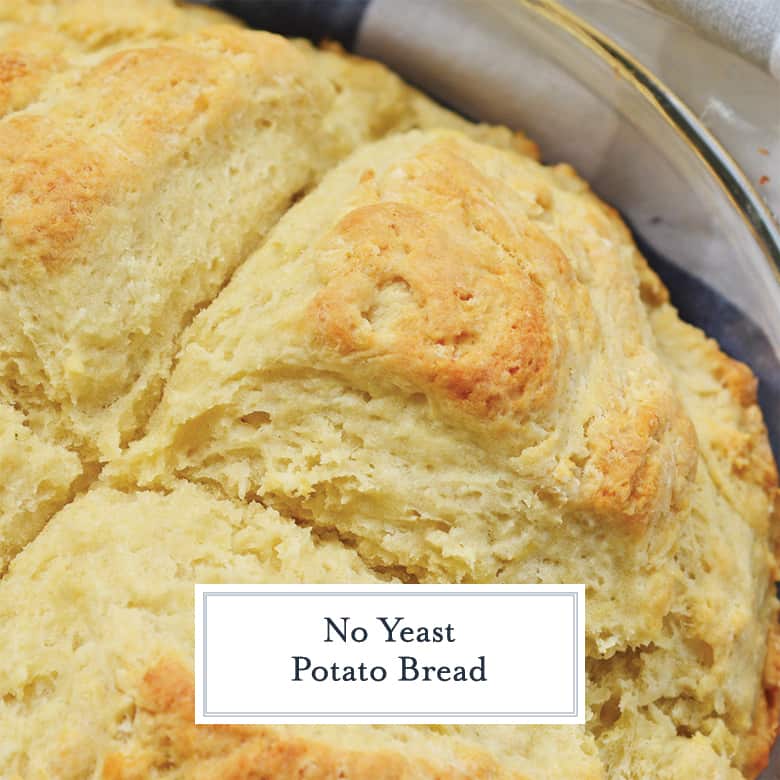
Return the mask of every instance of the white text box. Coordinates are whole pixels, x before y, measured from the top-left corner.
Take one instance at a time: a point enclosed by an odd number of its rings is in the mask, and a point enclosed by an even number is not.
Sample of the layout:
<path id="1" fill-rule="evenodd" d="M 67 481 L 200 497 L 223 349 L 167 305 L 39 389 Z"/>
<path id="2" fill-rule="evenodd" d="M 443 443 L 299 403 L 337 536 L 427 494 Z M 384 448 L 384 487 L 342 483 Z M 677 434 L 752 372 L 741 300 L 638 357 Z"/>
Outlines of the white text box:
<path id="1" fill-rule="evenodd" d="M 359 585 L 196 585 L 196 723 L 493 723 L 516 724 L 584 723 L 584 585 Z"/>

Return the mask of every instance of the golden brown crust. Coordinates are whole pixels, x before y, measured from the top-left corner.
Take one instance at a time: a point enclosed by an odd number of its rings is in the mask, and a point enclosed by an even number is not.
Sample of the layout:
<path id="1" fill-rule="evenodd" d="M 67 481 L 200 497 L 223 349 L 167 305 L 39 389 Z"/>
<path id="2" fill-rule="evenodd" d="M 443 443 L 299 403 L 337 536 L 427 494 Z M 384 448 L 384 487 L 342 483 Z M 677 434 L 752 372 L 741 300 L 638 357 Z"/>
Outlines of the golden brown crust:
<path id="1" fill-rule="evenodd" d="M 195 780 L 414 780 L 526 780 L 525 775 L 505 770 L 486 753 L 477 750 L 459 756 L 458 765 L 443 765 L 425 759 L 408 757 L 397 751 L 362 751 L 358 749 L 341 749 L 302 737 L 288 736 L 274 728 L 241 726 L 195 726 L 194 721 L 194 691 L 192 674 L 177 658 L 160 659 L 146 672 L 140 686 L 132 748 L 107 756 L 102 773 L 103 780 L 142 780 L 158 769 L 174 766 L 186 777 Z"/>
<path id="2" fill-rule="evenodd" d="M 728 467 L 736 479 L 733 486 L 744 484 L 758 488 L 770 505 L 775 501 L 778 485 L 778 472 L 757 398 L 758 380 L 748 366 L 724 353 L 715 340 L 704 336 L 700 330 L 682 322 L 672 307 L 667 304 L 660 305 L 651 312 L 651 322 L 658 323 L 663 343 L 673 332 L 682 348 L 677 351 L 670 350 L 671 342 L 663 346 L 664 357 L 674 362 L 679 361 L 678 370 L 684 371 L 686 350 L 693 350 L 699 364 L 726 391 L 733 402 L 721 421 L 711 420 L 700 431 L 706 438 L 706 449 L 712 448 L 713 455 Z M 766 519 L 771 515 L 763 513 Z"/>
<path id="3" fill-rule="evenodd" d="M 776 739 L 780 730 L 780 625 L 777 612 L 775 609 L 767 637 L 767 650 L 763 678 L 763 690 L 757 700 L 751 728 L 745 737 L 741 770 L 747 778 L 755 778 L 766 768 Z"/>
<path id="4" fill-rule="evenodd" d="M 57 53 L 41 54 L 23 50 L 6 38 L 2 42 L 5 48 L 0 53 L 0 118 L 6 114 L 23 108 L 36 99 L 51 76 L 65 67 L 66 59 Z"/>
<path id="5" fill-rule="evenodd" d="M 750 732 L 746 735 L 744 744 L 742 770 L 745 776 L 752 779 L 758 776 L 767 766 L 771 752 L 780 728 L 780 626 L 775 613 L 775 618 L 770 626 L 767 639 L 767 653 L 763 679 L 763 692 L 758 698 Z"/>
<path id="6" fill-rule="evenodd" d="M 720 493 L 738 513 L 741 520 L 751 526 L 761 541 L 768 541 L 764 555 L 770 559 L 761 561 L 768 581 L 757 583 L 757 594 L 765 601 L 768 624 L 762 689 L 757 696 L 751 727 L 740 750 L 741 770 L 749 777 L 755 777 L 766 766 L 777 732 L 780 713 L 780 626 L 773 582 L 778 578 L 777 562 L 780 549 L 780 497 L 777 468 L 757 401 L 757 380 L 747 366 L 725 354 L 714 340 L 706 338 L 700 330 L 682 322 L 670 305 L 654 308 L 651 318 L 662 353 L 669 362 L 686 394 L 693 392 L 696 405 L 696 420 L 704 461 Z"/>
<path id="7" fill-rule="evenodd" d="M 209 24 L 235 22 L 223 14 L 204 8 L 178 8 L 171 3 L 143 0 L 120 4 L 90 0 L 71 0 L 67 3 L 21 2 L 14 0 L 0 0 L 0 116 L 20 110 L 44 97 L 55 76 L 66 73 L 75 77 L 75 71 L 88 66 L 87 54 L 92 51 L 176 37 Z"/>
<path id="8" fill-rule="evenodd" d="M 729 465 L 733 474 L 738 480 L 760 488 L 771 506 L 774 502 L 778 486 L 778 473 L 757 399 L 758 380 L 749 367 L 725 354 L 713 339 L 707 339 L 703 349 L 713 376 L 734 400 L 736 413 L 733 426 L 712 429 L 710 442 L 716 455 Z"/>
<path id="9" fill-rule="evenodd" d="M 653 515 L 664 480 L 668 478 L 668 463 L 658 455 L 658 446 L 665 435 L 671 433 L 683 443 L 679 459 L 675 465 L 684 479 L 692 476 L 696 467 L 695 434 L 688 420 L 679 413 L 674 402 L 669 400 L 665 409 L 664 398 L 651 399 L 646 403 L 640 404 L 613 427 L 609 434 L 594 438 L 592 460 L 600 477 L 593 487 L 593 509 L 607 517 L 615 513 L 629 526 L 637 530 L 645 526 Z M 688 498 L 684 492 L 675 492 L 671 500 L 671 510 L 678 510 Z"/>
<path id="10" fill-rule="evenodd" d="M 733 473 L 738 478 L 759 486 L 771 496 L 776 492 L 778 485 L 778 473 L 757 399 L 758 380 L 749 367 L 725 354 L 713 339 L 708 339 L 707 349 L 711 357 L 713 375 L 730 394 L 740 410 L 739 421 L 740 435 L 713 438 L 713 444 L 720 455 L 731 463 Z"/>
<path id="11" fill-rule="evenodd" d="M 600 362 L 599 344 L 614 337 L 601 330 L 593 302 L 562 248 L 534 221 L 552 211 L 556 181 L 542 169 L 515 174 L 515 190 L 489 169 L 501 165 L 495 158 L 473 164 L 480 157 L 463 142 L 442 137 L 399 163 L 377 181 L 372 168 L 362 171 L 353 207 L 317 244 L 317 265 L 323 288 L 314 296 L 305 319 L 318 343 L 331 347 L 347 360 L 371 361 L 384 376 L 450 404 L 467 425 L 495 421 L 505 442 L 516 443 L 514 437 L 532 421 L 544 426 L 573 399 L 566 386 L 588 361 Z M 665 379 L 648 372 L 649 381 L 632 405 L 608 396 L 602 400 L 611 414 L 597 413 L 583 425 L 589 454 L 574 501 L 587 510 L 619 521 L 634 530 L 642 529 L 665 507 L 679 508 L 685 502 L 685 485 L 695 471 L 696 445 L 694 431 Z M 593 200 L 589 217 L 600 234 L 631 241 L 614 211 Z M 665 494 L 671 471 L 676 471 L 672 494 Z M 628 349 L 641 353 L 641 335 Z"/>
<path id="12" fill-rule="evenodd" d="M 0 126 L 0 200 L 3 204 L 2 233 L 14 251 L 14 264 L 41 262 L 50 272 L 86 256 L 80 245 L 91 242 L 94 212 L 110 206 L 120 192 L 128 190 L 147 170 L 137 165 L 165 153 L 168 138 L 202 119 L 206 132 L 210 118 L 225 115 L 230 95 L 219 71 L 225 67 L 217 56 L 252 55 L 256 78 L 272 81 L 275 74 L 284 72 L 289 80 L 305 71 L 307 61 L 282 39 L 271 35 L 257 37 L 231 27 L 215 27 L 180 46 L 125 50 L 111 56 L 79 78 L 78 88 L 95 99 L 87 121 L 74 99 L 64 101 L 45 115 L 13 115 Z M 106 134 L 99 120 L 115 122 L 117 132 Z"/>
<path id="13" fill-rule="evenodd" d="M 312 303 L 312 312 L 322 338 L 344 353 L 364 351 L 376 356 L 394 372 L 407 374 L 417 385 L 427 386 L 466 407 L 471 415 L 490 418 L 544 405 L 553 374 L 553 345 L 546 320 L 542 291 L 519 265 L 502 265 L 495 256 L 483 262 L 451 234 L 428 218 L 427 212 L 402 204 L 384 203 L 355 209 L 336 226 L 330 242 L 352 246 L 342 262 L 328 268 L 329 282 Z M 382 298 L 390 287 L 409 302 L 388 323 L 382 320 Z M 552 259 L 563 259 L 554 246 L 539 237 L 540 249 Z M 331 247 L 326 240 L 321 249 L 326 257 Z"/>
<path id="14" fill-rule="evenodd" d="M 771 752 L 780 732 L 780 608 L 775 604 L 770 615 L 770 623 L 767 635 L 767 649 L 763 675 L 763 695 L 759 696 L 751 730 L 746 739 L 745 757 L 742 769 L 748 778 L 756 777 L 768 764 Z M 770 573 L 770 587 L 773 591 L 780 576 L 778 565 L 780 561 L 780 490 L 774 489 L 774 506 L 770 523 L 770 537 L 772 541 L 773 561 L 774 565 Z M 773 460 L 771 465 L 776 468 Z"/>
<path id="15" fill-rule="evenodd" d="M 37 115 L 26 115 L 14 118 L 0 128 L 0 162 L 2 197 L 4 202 L 3 231 L 20 258 L 38 260 L 51 271 L 75 255 L 71 249 L 96 206 L 105 198 L 108 187 L 106 181 L 107 155 L 101 150 L 73 138 L 59 137 L 56 123 Z"/>
<path id="16" fill-rule="evenodd" d="M 165 0 L 132 0 L 122 3 L 111 0 L 0 0 L 0 22 L 9 22 L 26 26 L 44 25 L 69 41 L 80 51 L 89 52 L 116 45 L 174 38 L 210 24 L 227 23 L 238 26 L 237 20 L 210 8 Z"/>

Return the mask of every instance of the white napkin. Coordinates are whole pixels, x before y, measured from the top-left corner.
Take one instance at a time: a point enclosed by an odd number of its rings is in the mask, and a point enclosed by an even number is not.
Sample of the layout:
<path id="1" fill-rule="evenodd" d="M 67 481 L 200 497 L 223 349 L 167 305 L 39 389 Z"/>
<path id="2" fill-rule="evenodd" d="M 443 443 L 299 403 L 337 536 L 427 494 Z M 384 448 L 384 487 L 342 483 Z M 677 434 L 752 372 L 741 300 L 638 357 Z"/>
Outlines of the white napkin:
<path id="1" fill-rule="evenodd" d="M 708 37 L 735 51 L 755 63 L 767 69 L 775 78 L 780 79 L 780 2 L 776 0 L 647 0 L 656 8 L 676 16 L 694 26 Z"/>

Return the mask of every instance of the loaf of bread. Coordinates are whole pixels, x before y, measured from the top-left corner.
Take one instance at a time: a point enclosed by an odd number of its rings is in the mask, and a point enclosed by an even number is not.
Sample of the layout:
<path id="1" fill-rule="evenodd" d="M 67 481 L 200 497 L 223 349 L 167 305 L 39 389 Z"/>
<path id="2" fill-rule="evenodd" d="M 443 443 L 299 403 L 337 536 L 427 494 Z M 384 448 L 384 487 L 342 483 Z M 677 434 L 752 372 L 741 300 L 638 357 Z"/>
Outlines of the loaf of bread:
<path id="1" fill-rule="evenodd" d="M 780 646 L 774 590 L 777 477 L 750 370 L 680 319 L 616 212 L 598 199 L 568 165 L 541 166 L 532 142 L 503 128 L 473 125 L 428 101 L 378 64 L 243 28 L 211 12 L 153 0 L 104 3 L 0 1 L 0 459 L 5 477 L 0 493 L 0 586 L 0 778 L 257 778 L 326 780 L 520 778 L 694 779 L 755 777 L 765 764 L 779 720 Z M 429 582 L 434 583 L 586 583 L 587 722 L 584 727 L 363 726 L 339 727 L 195 727 L 193 719 L 193 583 Z"/>

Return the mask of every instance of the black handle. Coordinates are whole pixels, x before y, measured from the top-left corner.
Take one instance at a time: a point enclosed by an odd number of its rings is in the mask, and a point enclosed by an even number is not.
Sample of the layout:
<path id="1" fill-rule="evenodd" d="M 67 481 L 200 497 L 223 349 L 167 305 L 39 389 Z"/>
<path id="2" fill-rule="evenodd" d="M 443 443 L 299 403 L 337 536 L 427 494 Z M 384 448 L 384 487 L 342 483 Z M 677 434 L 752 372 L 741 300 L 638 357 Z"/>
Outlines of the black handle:
<path id="1" fill-rule="evenodd" d="M 317 42 L 326 39 L 338 41 L 348 49 L 353 46 L 360 21 L 370 0 L 212 0 L 208 4 L 239 18 L 251 27 L 293 37 L 305 37 Z"/>

